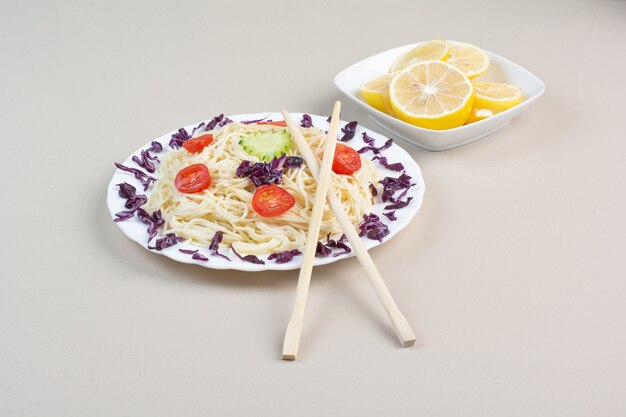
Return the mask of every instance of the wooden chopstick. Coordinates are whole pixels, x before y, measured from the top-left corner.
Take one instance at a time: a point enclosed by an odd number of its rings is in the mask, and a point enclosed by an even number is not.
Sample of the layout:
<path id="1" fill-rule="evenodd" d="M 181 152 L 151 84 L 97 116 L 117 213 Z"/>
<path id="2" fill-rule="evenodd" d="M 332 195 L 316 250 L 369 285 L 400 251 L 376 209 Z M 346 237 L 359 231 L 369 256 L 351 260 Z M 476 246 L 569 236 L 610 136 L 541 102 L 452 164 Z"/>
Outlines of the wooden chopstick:
<path id="1" fill-rule="evenodd" d="M 381 275 L 365 247 L 358 233 L 348 217 L 341 203 L 330 187 L 328 191 L 328 198 L 329 204 L 358 259 L 364 268 L 389 318 L 399 340 L 403 347 L 414 346 L 416 338 L 405 316 L 401 313 L 391 295 Z M 282 113 L 294 141 L 307 165 L 316 179 L 320 173 L 318 161 L 302 134 L 297 124 L 284 109 Z"/>
<path id="2" fill-rule="evenodd" d="M 324 146 L 324 152 L 321 166 L 316 177 L 317 185 L 311 217 L 296 292 L 294 307 L 286 332 L 283 345 L 282 360 L 295 360 L 298 353 L 304 312 L 308 294 L 313 265 L 326 198 L 328 193 L 331 176 L 331 169 L 335 151 L 337 134 L 339 126 L 340 111 L 341 103 L 337 101 L 334 107 L 329 129 Z"/>

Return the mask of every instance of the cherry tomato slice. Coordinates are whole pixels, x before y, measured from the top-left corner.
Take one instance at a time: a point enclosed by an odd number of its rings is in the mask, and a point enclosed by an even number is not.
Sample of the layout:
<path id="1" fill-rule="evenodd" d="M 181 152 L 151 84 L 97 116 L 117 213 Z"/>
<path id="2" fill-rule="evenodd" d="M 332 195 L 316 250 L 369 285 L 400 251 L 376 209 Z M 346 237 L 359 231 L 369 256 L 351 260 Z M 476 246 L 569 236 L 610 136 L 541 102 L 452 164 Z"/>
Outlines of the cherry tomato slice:
<path id="1" fill-rule="evenodd" d="M 271 217 L 279 215 L 285 212 L 295 205 L 295 200 L 291 194 L 281 187 L 274 185 L 265 185 L 258 188 L 254 194 L 252 200 L 252 207 L 258 214 L 264 217 Z"/>
<path id="2" fill-rule="evenodd" d="M 189 153 L 198 153 L 200 152 L 213 141 L 213 136 L 210 134 L 205 134 L 200 136 L 186 140 L 182 145 Z"/>
<path id="3" fill-rule="evenodd" d="M 337 143 L 332 167 L 334 173 L 342 175 L 351 175 L 361 168 L 361 159 L 359 154 L 352 148 L 341 143 Z"/>
<path id="4" fill-rule="evenodd" d="M 256 123 L 259 125 L 270 125 L 283 127 L 287 127 L 287 125 L 285 121 L 261 121 Z"/>
<path id="5" fill-rule="evenodd" d="M 211 184 L 211 177 L 206 165 L 199 163 L 184 168 L 178 172 L 175 178 L 175 187 L 182 193 L 196 193 L 207 189 Z"/>

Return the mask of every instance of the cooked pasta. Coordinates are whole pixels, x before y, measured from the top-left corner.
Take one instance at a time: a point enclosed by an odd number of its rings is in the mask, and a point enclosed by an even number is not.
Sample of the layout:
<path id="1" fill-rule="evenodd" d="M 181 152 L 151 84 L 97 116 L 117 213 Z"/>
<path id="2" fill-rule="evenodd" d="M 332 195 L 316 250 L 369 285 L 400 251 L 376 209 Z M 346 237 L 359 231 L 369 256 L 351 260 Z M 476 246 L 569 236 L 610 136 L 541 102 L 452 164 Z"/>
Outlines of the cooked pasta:
<path id="1" fill-rule="evenodd" d="M 258 158 L 247 153 L 239 144 L 241 137 L 251 132 L 277 128 L 269 125 L 243 124 L 234 122 L 212 132 L 213 142 L 198 153 L 190 153 L 182 149 L 169 151 L 162 159 L 159 169 L 159 178 L 144 208 L 149 213 L 160 209 L 164 222 L 163 233 L 174 233 L 199 245 L 208 246 L 215 233 L 219 231 L 223 232 L 223 243 L 233 245 L 237 251 L 250 254 L 265 254 L 304 248 L 317 183 L 305 163 L 299 168 L 285 168 L 280 185 L 294 197 L 295 205 L 284 213 L 274 217 L 262 217 L 252 209 L 251 203 L 256 187 L 249 178 L 239 178 L 236 174 L 237 167 L 245 160 L 259 162 Z M 361 168 L 352 175 L 338 175 L 332 172 L 332 187 L 354 225 L 358 225 L 364 215 L 371 212 L 373 200 L 369 185 L 378 183 L 380 177 L 369 159 L 361 157 Z M 177 189 L 174 182 L 177 173 L 183 168 L 200 162 L 208 166 L 213 184 L 206 190 L 193 194 L 180 193 Z M 319 239 L 327 236 L 338 237 L 342 232 L 330 208 L 326 204 Z M 320 160 L 325 133 L 315 128 L 301 128 L 302 133 Z M 300 155 L 292 143 L 289 155 Z"/>

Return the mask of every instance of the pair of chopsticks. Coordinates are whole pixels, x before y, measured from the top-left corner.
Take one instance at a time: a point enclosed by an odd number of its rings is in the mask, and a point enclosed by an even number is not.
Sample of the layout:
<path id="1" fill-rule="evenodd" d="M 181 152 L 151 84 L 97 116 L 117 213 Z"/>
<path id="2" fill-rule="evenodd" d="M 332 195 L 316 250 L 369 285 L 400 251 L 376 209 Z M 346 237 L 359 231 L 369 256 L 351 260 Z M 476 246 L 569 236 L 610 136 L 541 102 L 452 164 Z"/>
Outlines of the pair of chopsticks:
<path id="1" fill-rule="evenodd" d="M 301 132 L 298 125 L 286 110 L 281 111 L 293 139 L 302 156 L 317 182 L 317 186 L 311 219 L 309 226 L 303 260 L 299 275 L 293 311 L 286 332 L 283 346 L 282 359 L 287 360 L 295 360 L 298 353 L 304 313 L 306 304 L 315 254 L 325 202 L 328 198 L 329 204 L 358 259 L 363 266 L 388 316 L 402 346 L 406 347 L 414 345 L 416 338 L 408 322 L 395 303 L 380 274 L 364 245 L 358 233 L 348 217 L 340 201 L 334 194 L 330 185 L 331 169 L 335 151 L 339 126 L 339 118 L 341 103 L 337 100 L 332 113 L 329 130 L 327 134 L 322 162 L 320 167 L 317 159 Z"/>

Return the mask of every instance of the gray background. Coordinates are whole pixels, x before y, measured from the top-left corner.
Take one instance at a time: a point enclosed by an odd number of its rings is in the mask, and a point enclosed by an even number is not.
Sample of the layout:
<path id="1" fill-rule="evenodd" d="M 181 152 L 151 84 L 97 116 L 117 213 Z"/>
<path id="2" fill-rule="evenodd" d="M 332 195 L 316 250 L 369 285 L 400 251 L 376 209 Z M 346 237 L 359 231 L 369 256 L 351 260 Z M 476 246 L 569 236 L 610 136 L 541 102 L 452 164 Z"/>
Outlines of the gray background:
<path id="1" fill-rule="evenodd" d="M 2 129 L 0 275 L 0 416 L 396 416 L 625 416 L 626 213 L 626 128 L 625 83 L 626 3 L 430 3 L 402 1 L 298 2 L 173 2 L 0 1 L 0 121 Z M 354 259 L 315 269 L 298 363 L 280 361 L 282 339 L 292 306 L 297 272 L 248 273 L 219 271 L 179 264 L 148 252 L 126 239 L 111 221 L 105 205 L 106 186 L 116 162 L 152 138 L 183 125 L 219 114 L 288 110 L 327 114 L 338 95 L 333 76 L 351 63 L 391 47 L 438 37 L 468 41 L 524 65 L 545 81 L 548 93 L 507 128 L 480 142 L 439 154 L 405 146 L 422 168 L 428 186 L 423 207 L 406 231 L 371 252 L 397 301 L 418 334 L 418 347 L 401 350 L 359 265 Z M 346 102 L 342 117 L 375 128 L 354 106 Z"/>

